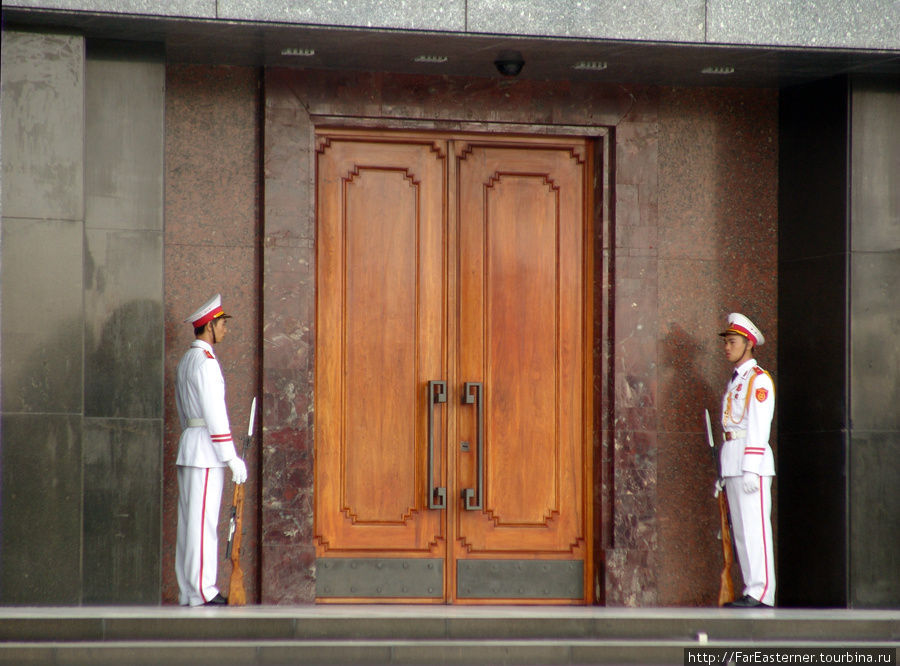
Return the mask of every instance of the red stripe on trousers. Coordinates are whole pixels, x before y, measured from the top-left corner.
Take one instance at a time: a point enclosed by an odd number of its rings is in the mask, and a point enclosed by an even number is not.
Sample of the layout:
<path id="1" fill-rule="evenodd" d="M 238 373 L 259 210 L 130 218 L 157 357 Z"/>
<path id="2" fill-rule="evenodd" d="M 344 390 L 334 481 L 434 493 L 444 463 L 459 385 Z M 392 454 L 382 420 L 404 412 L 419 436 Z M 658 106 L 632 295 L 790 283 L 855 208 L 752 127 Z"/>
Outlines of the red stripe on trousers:
<path id="1" fill-rule="evenodd" d="M 201 519 L 200 552 L 200 564 L 199 587 L 201 597 L 205 603 L 208 601 L 203 594 L 203 569 L 204 563 L 205 521 L 206 502 L 209 471 L 211 471 L 207 467 L 205 476 L 203 497 Z"/>
<path id="2" fill-rule="evenodd" d="M 763 543 L 765 574 L 765 584 L 760 599 L 761 602 L 765 597 L 769 584 L 768 571 L 766 529 L 765 511 L 762 484 L 762 478 L 759 492 L 760 496 L 761 522 Z"/>

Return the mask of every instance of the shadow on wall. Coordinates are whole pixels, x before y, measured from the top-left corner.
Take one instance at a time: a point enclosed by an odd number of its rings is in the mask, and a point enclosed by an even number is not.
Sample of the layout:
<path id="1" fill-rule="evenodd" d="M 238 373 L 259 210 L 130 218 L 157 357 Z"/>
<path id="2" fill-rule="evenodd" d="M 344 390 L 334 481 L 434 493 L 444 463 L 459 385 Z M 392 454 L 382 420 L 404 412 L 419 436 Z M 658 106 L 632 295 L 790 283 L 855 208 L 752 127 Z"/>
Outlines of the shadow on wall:
<path id="1" fill-rule="evenodd" d="M 662 450 L 659 470 L 661 495 L 665 496 L 670 509 L 662 508 L 660 534 L 665 584 L 664 601 L 668 604 L 704 606 L 716 606 L 719 588 L 719 577 L 723 564 L 718 505 L 713 492 L 718 466 L 717 453 L 708 446 L 703 409 L 709 410 L 714 438 L 717 446 L 721 444 L 719 420 L 721 397 L 719 386 L 708 381 L 711 363 L 718 360 L 711 356 L 707 332 L 690 333 L 676 323 L 669 323 L 667 335 L 661 341 L 661 357 L 674 378 L 667 408 L 671 415 L 667 436 L 672 445 L 666 451 Z M 736 565 L 732 570 L 736 589 L 740 589 L 740 575 Z"/>
<path id="2" fill-rule="evenodd" d="M 132 300 L 114 310 L 103 325 L 99 341 L 91 340 L 90 326 L 85 328 L 85 416 L 129 418 L 163 418 L 163 311 L 160 303 L 149 299 Z"/>

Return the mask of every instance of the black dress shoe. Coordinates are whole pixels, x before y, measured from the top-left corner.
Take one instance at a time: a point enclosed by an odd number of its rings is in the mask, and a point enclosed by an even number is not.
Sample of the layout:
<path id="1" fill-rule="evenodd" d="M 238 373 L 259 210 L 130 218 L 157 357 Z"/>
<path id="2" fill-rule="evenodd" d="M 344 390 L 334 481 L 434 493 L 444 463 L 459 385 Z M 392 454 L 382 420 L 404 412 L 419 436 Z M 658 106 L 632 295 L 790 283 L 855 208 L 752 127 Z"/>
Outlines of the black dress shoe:
<path id="1" fill-rule="evenodd" d="M 207 606 L 227 605 L 227 599 L 218 592 L 215 597 L 202 605 Z"/>
<path id="2" fill-rule="evenodd" d="M 741 598 L 723 605 L 723 607 L 742 608 L 770 608 L 772 607 L 748 595 L 746 595 Z"/>

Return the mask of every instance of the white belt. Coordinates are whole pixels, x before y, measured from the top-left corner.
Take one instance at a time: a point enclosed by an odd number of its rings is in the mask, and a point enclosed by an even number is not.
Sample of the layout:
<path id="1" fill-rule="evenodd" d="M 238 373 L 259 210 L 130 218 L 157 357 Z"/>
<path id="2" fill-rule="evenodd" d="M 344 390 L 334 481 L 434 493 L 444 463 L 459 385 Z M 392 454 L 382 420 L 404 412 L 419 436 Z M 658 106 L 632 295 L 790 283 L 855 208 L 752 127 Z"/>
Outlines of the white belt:
<path id="1" fill-rule="evenodd" d="M 187 428 L 196 427 L 205 427 L 207 422 L 202 418 L 188 418 L 187 421 Z"/>
<path id="2" fill-rule="evenodd" d="M 728 431 L 724 432 L 724 437 L 726 441 L 745 438 L 747 437 L 747 430 L 737 430 L 733 431 Z"/>

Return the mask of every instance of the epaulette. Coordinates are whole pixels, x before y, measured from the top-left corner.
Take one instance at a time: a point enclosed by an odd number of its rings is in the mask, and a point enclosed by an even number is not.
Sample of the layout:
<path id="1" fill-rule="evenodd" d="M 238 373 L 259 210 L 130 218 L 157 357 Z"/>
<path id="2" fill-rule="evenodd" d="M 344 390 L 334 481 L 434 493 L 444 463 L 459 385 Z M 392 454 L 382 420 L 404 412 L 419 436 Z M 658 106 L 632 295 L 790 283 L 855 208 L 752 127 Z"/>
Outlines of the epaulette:
<path id="1" fill-rule="evenodd" d="M 765 370 L 758 366 L 753 366 L 753 371 L 758 375 L 760 375 L 765 374 Z"/>
<path id="2" fill-rule="evenodd" d="M 204 349 L 204 353 L 205 353 L 207 358 L 211 359 L 215 359 L 215 356 L 209 351 Z"/>

